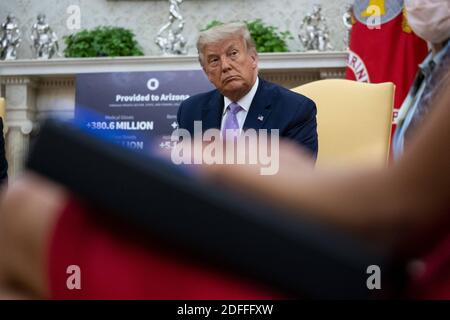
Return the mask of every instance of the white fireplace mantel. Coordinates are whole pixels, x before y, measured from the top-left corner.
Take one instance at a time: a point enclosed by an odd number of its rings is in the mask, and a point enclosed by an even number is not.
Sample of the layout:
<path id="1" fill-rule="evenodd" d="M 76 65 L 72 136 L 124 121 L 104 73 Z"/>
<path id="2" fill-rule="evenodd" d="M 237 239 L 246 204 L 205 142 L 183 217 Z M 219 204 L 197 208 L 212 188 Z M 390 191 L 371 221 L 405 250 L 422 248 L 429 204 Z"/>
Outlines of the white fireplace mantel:
<path id="1" fill-rule="evenodd" d="M 149 71 L 178 70 L 196 70 L 201 68 L 196 55 L 188 55 L 184 56 L 159 56 L 100 58 L 73 58 L 42 60 L 17 60 L 0 62 L 0 76 L 25 76 L 60 75 L 73 75 L 83 73 L 118 72 Z M 309 70 L 314 69 L 338 69 L 345 68 L 347 52 L 290 52 L 288 53 L 264 53 L 259 55 L 259 67 L 261 71 Z"/>

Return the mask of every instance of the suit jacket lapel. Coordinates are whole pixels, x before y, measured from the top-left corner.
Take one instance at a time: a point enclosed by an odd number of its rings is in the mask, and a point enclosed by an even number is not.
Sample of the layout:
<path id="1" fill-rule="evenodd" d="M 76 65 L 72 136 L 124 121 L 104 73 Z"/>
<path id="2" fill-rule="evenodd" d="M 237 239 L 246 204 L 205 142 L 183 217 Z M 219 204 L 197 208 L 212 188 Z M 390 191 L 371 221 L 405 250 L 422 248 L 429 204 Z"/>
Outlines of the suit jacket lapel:
<path id="1" fill-rule="evenodd" d="M 203 107 L 202 112 L 202 125 L 203 131 L 213 128 L 220 129 L 222 116 L 224 105 L 224 100 L 222 95 L 216 90 L 210 100 L 209 100 L 208 104 Z"/>
<path id="2" fill-rule="evenodd" d="M 267 83 L 260 78 L 259 81 L 259 85 L 248 112 L 243 128 L 245 130 L 249 128 L 252 128 L 257 130 L 263 127 L 272 110 L 271 105 L 272 95 L 270 91 L 267 87 Z"/>

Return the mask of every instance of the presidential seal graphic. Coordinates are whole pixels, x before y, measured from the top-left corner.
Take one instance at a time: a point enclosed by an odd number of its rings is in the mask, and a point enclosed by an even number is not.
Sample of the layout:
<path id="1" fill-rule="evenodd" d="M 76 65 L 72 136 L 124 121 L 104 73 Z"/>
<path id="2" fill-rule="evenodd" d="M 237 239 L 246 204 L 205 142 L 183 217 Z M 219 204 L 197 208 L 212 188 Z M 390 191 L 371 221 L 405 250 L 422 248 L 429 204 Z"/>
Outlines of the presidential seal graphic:
<path id="1" fill-rule="evenodd" d="M 396 17 L 402 12 L 403 6 L 403 0 L 355 0 L 354 7 L 354 14 L 356 19 L 361 23 L 370 26 L 373 22 L 373 18 L 377 18 L 380 25 L 388 22 L 392 20 Z"/>

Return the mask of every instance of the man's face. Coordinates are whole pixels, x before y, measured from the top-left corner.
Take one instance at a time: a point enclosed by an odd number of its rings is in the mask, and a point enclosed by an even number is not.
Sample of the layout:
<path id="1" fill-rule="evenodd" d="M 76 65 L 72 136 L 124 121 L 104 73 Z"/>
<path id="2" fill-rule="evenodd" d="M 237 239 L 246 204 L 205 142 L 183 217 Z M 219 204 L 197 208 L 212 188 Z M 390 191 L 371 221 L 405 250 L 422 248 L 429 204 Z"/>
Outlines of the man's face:
<path id="1" fill-rule="evenodd" d="M 203 51 L 203 68 L 209 79 L 222 94 L 233 101 L 237 101 L 248 93 L 256 80 L 257 74 L 257 57 L 256 52 L 247 51 L 244 41 L 241 37 L 235 37 L 221 42 L 206 45 Z"/>

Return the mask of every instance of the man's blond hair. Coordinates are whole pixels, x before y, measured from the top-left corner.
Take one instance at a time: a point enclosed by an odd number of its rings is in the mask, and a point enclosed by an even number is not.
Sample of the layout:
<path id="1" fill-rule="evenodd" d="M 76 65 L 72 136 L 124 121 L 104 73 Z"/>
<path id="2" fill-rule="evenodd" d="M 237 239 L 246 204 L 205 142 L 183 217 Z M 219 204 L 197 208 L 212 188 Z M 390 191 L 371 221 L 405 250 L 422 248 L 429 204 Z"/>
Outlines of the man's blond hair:
<path id="1" fill-rule="evenodd" d="M 255 43 L 251 36 L 249 31 L 245 23 L 239 22 L 232 22 L 230 23 L 222 24 L 211 28 L 207 30 L 200 32 L 197 42 L 197 49 L 198 51 L 200 64 L 203 66 L 204 59 L 203 55 L 203 51 L 206 45 L 216 43 L 218 43 L 222 41 L 240 36 L 244 41 L 247 51 L 254 51 L 255 55 L 257 52 Z"/>

